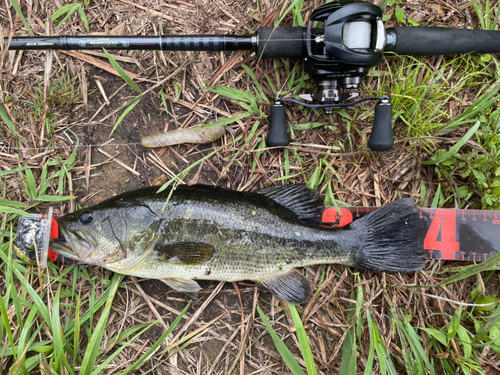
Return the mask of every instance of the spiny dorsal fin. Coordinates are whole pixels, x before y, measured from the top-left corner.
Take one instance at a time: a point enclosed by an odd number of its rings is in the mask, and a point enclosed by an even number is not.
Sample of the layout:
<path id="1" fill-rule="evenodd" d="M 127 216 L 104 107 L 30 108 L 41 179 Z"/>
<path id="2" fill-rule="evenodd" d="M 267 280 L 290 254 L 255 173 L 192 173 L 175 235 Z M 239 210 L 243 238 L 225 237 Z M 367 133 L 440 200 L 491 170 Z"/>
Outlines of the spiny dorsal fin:
<path id="1" fill-rule="evenodd" d="M 308 219 L 316 216 L 318 212 L 318 207 L 323 207 L 323 202 L 320 200 L 318 191 L 314 189 L 309 189 L 306 185 L 300 184 L 294 184 L 296 185 L 275 186 L 259 190 L 258 193 L 262 194 L 292 211 L 300 219 Z"/>
<path id="2" fill-rule="evenodd" d="M 202 264 L 211 258 L 214 252 L 214 247 L 210 244 L 199 242 L 170 242 L 172 243 L 160 244 L 156 244 L 155 249 L 159 254 L 160 261 L 178 264 L 181 265 L 191 265 Z"/>
<path id="3" fill-rule="evenodd" d="M 289 302 L 301 304 L 307 301 L 310 297 L 312 289 L 310 282 L 308 279 L 296 270 L 292 270 L 291 272 L 277 277 L 265 280 L 261 280 L 260 284 L 270 291 L 279 298 Z"/>

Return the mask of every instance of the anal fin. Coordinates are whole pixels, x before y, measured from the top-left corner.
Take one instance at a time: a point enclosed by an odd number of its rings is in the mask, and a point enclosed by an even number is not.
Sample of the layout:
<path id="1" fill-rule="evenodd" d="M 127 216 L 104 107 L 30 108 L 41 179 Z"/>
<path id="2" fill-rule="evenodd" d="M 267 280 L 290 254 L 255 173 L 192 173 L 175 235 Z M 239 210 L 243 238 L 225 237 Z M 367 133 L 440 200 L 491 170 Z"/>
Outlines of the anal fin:
<path id="1" fill-rule="evenodd" d="M 310 282 L 308 279 L 296 270 L 292 270 L 291 272 L 274 278 L 259 281 L 261 285 L 270 291 L 279 298 L 292 303 L 302 304 L 310 298 L 312 289 Z"/>
<path id="2" fill-rule="evenodd" d="M 190 297 L 194 300 L 197 300 L 198 298 L 197 292 L 202 289 L 196 281 L 190 279 L 173 278 L 161 279 L 160 280 L 173 289 L 184 293 Z"/>

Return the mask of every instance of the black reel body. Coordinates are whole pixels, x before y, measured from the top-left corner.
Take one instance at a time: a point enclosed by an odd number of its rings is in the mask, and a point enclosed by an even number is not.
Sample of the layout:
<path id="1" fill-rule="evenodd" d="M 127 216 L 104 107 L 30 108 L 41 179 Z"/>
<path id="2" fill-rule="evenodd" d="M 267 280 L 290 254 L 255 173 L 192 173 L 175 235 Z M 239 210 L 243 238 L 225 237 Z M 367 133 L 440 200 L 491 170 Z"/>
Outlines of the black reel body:
<path id="1" fill-rule="evenodd" d="M 317 80 L 342 79 L 348 77 L 361 77 L 367 74 L 369 68 L 378 64 L 382 59 L 382 51 L 385 45 L 385 32 L 382 22 L 382 10 L 374 4 L 354 2 L 349 3 L 335 2 L 317 8 L 312 14 L 307 27 L 305 38 L 307 55 L 305 61 L 305 70 L 313 78 Z M 370 34 L 363 35 L 364 30 L 356 33 L 353 29 L 362 25 L 370 29 Z M 315 22 L 324 24 L 324 29 L 315 28 Z M 351 40 L 357 38 L 358 42 Z"/>
<path id="2" fill-rule="evenodd" d="M 305 30 L 303 51 L 304 59 L 304 68 L 311 78 L 316 80 L 318 88 L 317 92 L 313 94 L 300 95 L 300 98 L 313 104 L 293 100 L 295 103 L 314 108 L 323 108 L 326 113 L 332 113 L 333 109 L 351 106 L 361 101 L 342 104 L 342 102 L 356 98 L 358 94 L 352 91 L 359 89 L 361 78 L 367 74 L 370 68 L 378 64 L 383 59 L 382 51 L 386 44 L 386 35 L 382 20 L 382 9 L 372 4 L 361 2 L 344 1 L 329 3 L 318 8 L 313 12 Z M 377 141 L 369 142 L 369 147 L 374 150 L 383 151 L 391 149 L 393 144 L 392 131 L 392 116 L 387 116 L 387 110 L 392 108 L 388 97 L 374 97 L 360 100 L 380 100 L 375 109 L 376 113 L 383 104 L 384 117 L 375 115 L 376 124 L 373 129 L 370 139 L 374 136 Z M 285 146 L 289 144 L 285 121 L 284 108 L 282 102 L 292 100 L 276 98 L 273 107 L 280 107 L 271 110 L 270 129 L 266 144 L 272 147 Z M 381 140 L 389 135 L 389 139 Z"/>

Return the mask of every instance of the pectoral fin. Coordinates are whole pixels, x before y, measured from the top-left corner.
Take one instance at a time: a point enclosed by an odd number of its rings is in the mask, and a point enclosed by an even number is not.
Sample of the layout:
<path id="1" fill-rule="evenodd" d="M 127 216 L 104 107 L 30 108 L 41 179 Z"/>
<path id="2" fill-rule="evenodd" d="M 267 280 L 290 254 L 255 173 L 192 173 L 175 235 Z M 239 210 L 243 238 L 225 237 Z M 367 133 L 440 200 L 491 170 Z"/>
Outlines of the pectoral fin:
<path id="1" fill-rule="evenodd" d="M 292 270 L 291 272 L 274 278 L 260 281 L 260 284 L 270 291 L 279 298 L 292 303 L 296 303 L 300 304 L 306 302 L 310 297 L 312 288 L 309 280 L 296 270 Z"/>
<path id="2" fill-rule="evenodd" d="M 159 279 L 173 289 L 184 293 L 196 301 L 198 299 L 197 292 L 202 289 L 196 281 L 189 279 L 171 278 L 166 279 Z"/>
<path id="3" fill-rule="evenodd" d="M 201 264 L 212 258 L 214 251 L 214 247 L 210 244 L 199 242 L 170 242 L 172 243 L 160 244 L 156 244 L 155 249 L 159 254 L 159 258 L 161 261 L 183 265 L 192 265 Z"/>

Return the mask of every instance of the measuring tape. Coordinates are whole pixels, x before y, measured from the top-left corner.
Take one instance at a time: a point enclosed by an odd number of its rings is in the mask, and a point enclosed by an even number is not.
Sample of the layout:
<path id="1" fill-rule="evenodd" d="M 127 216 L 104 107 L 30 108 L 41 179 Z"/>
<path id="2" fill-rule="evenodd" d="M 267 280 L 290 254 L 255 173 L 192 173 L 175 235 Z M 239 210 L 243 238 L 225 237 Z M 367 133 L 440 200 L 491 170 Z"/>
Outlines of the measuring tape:
<path id="1" fill-rule="evenodd" d="M 480 262 L 500 251 L 500 211 L 472 210 L 438 209 L 419 208 L 420 218 L 414 239 L 418 241 L 422 248 L 426 259 L 441 259 Z M 322 209 L 319 215 L 310 221 L 325 228 L 343 227 L 373 211 L 377 208 L 375 207 L 328 207 Z"/>
<path id="2" fill-rule="evenodd" d="M 500 211 L 472 210 L 438 209 L 419 208 L 420 217 L 414 239 L 418 242 L 423 250 L 426 259 L 436 259 L 481 262 L 500 251 Z M 332 229 L 345 227 L 356 220 L 375 210 L 377 207 L 326 207 L 321 209 L 317 217 L 306 220 L 313 224 Z M 19 231 L 21 226 L 32 231 L 34 220 L 50 220 L 50 225 L 44 230 L 50 230 L 50 238 L 59 238 L 57 222 L 53 217 L 38 215 L 38 218 L 21 216 L 18 225 L 18 236 L 16 242 L 16 246 L 19 256 L 36 260 L 35 247 L 31 249 L 27 248 L 21 243 L 23 237 Z M 74 264 L 78 262 L 71 259 L 67 259 L 50 250 L 47 243 L 44 254 L 39 252 L 39 260 L 48 259 L 57 264 Z"/>

